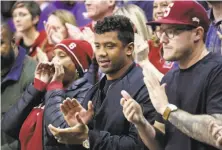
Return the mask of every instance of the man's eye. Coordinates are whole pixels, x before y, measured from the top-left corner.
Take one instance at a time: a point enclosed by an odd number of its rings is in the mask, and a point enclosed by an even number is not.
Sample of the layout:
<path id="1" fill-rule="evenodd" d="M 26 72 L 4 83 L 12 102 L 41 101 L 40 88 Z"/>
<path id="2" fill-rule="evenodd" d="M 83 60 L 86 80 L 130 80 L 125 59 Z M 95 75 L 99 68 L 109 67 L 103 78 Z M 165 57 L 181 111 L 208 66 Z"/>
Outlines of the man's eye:
<path id="1" fill-rule="evenodd" d="M 106 47 L 110 49 L 114 48 L 114 45 L 107 45 Z"/>

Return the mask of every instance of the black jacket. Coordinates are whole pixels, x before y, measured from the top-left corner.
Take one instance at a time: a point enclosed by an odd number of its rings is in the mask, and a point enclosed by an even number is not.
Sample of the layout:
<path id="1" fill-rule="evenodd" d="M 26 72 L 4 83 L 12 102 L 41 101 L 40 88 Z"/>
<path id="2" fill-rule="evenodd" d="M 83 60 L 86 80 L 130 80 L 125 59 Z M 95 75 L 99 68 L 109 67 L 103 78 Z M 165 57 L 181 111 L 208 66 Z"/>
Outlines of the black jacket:
<path id="1" fill-rule="evenodd" d="M 82 102 L 84 97 L 87 92 L 92 86 L 84 77 L 80 79 L 75 81 L 68 89 L 64 90 L 56 90 L 48 91 L 47 93 L 36 90 L 32 84 L 28 87 L 21 98 L 5 115 L 1 123 L 2 127 L 2 131 L 11 136 L 18 139 L 21 126 L 33 108 L 33 107 L 37 106 L 41 103 L 45 104 L 43 123 L 43 138 L 42 136 L 44 150 L 59 150 L 74 149 L 71 145 L 58 144 L 49 130 L 47 125 L 51 124 L 56 127 L 64 128 L 69 127 L 65 120 L 64 121 L 63 115 L 60 111 L 60 105 L 66 97 L 75 98 Z"/>
<path id="2" fill-rule="evenodd" d="M 103 99 L 101 104 L 98 108 L 97 104 L 101 97 L 100 94 L 102 91 L 101 86 L 106 80 L 105 76 L 100 82 L 90 89 L 85 98 L 83 102 L 83 106 L 87 109 L 87 104 L 89 100 L 92 100 L 96 112 L 94 117 L 88 125 L 90 130 L 89 129 L 89 133 L 90 149 L 95 150 L 140 150 L 145 149 L 144 145 L 141 141 L 134 125 L 128 122 L 124 116 L 122 111 L 122 107 L 120 104 L 120 100 L 122 97 L 120 92 L 123 90 L 127 91 L 142 107 L 145 116 L 150 123 L 154 123 L 154 118 L 156 114 L 155 110 L 149 98 L 148 92 L 143 80 L 142 69 L 134 64 L 132 64 L 123 76 L 111 84 L 107 90 L 105 99 Z"/>

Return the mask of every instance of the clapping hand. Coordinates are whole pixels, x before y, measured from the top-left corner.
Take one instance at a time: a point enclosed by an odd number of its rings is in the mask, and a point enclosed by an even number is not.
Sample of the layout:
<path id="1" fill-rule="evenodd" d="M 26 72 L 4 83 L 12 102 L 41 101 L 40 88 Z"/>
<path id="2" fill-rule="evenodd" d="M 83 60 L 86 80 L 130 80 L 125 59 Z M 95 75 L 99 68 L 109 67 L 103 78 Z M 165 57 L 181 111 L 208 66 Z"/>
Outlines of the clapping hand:
<path id="1" fill-rule="evenodd" d="M 71 100 L 70 98 L 66 98 L 66 100 L 64 100 L 63 104 L 61 104 L 60 108 L 63 114 L 65 119 L 69 126 L 75 126 L 78 122 L 77 118 L 75 117 L 77 113 L 78 113 L 82 120 L 83 120 L 84 124 L 88 124 L 88 123 L 92 118 L 94 114 L 93 106 L 92 101 L 89 101 L 88 104 L 88 110 L 87 110 L 80 105 L 78 101 L 74 98 Z"/>

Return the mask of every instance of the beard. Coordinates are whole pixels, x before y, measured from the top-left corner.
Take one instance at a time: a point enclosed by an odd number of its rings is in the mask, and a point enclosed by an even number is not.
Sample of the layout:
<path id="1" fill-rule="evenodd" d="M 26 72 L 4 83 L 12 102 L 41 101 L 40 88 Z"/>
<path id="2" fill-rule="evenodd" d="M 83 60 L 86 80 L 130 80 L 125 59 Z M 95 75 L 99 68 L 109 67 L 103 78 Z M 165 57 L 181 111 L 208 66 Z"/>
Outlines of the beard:
<path id="1" fill-rule="evenodd" d="M 10 50 L 8 54 L 6 55 L 1 55 L 1 70 L 9 69 L 14 62 L 15 60 L 15 54 L 13 49 L 12 48 L 11 46 L 10 49 Z"/>

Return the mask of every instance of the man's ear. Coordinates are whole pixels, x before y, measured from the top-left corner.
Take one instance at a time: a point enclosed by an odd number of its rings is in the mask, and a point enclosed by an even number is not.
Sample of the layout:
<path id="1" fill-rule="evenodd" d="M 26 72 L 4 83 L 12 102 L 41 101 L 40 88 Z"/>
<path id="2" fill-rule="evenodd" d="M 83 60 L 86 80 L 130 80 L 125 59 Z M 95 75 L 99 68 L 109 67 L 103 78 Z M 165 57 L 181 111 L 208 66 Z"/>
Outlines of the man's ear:
<path id="1" fill-rule="evenodd" d="M 130 55 L 132 56 L 134 51 L 134 43 L 132 42 L 130 43 L 126 46 L 126 52 L 127 56 L 131 56 Z"/>
<path id="2" fill-rule="evenodd" d="M 114 0 L 108 0 L 108 5 L 111 7 L 115 5 L 116 1 Z"/>
<path id="3" fill-rule="evenodd" d="M 35 16 L 33 19 L 33 23 L 34 25 L 38 24 L 39 20 L 39 16 Z"/>
<path id="4" fill-rule="evenodd" d="M 201 27 L 197 27 L 195 31 L 194 40 L 194 42 L 198 42 L 200 40 L 204 38 L 204 29 Z"/>

